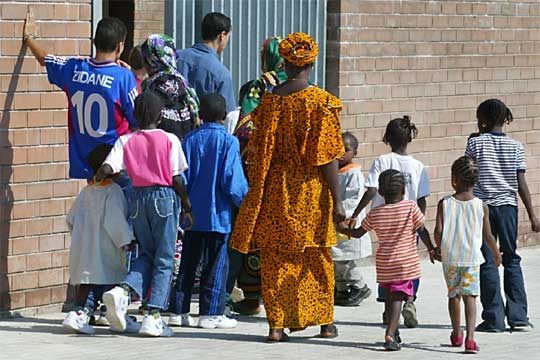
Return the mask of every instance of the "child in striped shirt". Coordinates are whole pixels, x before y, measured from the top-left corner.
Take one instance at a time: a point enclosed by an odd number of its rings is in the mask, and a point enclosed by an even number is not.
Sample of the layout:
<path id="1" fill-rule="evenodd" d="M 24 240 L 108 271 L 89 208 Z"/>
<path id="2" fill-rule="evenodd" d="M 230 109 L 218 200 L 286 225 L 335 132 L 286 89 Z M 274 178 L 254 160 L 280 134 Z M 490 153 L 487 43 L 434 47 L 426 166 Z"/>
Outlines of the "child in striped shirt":
<path id="1" fill-rule="evenodd" d="M 450 337 L 451 345 L 458 348 L 463 345 L 463 332 L 460 326 L 460 301 L 463 297 L 466 317 L 466 326 L 465 353 L 476 353 L 479 349 L 474 339 L 476 312 L 476 298 L 480 293 L 480 281 L 479 277 L 480 265 L 484 260 L 481 250 L 482 243 L 488 246 L 495 255 L 495 266 L 499 266 L 501 262 L 501 257 L 494 238 L 491 233 L 491 229 L 489 221 L 489 209 L 480 199 L 474 196 L 473 191 L 474 185 L 478 182 L 479 174 L 477 165 L 470 157 L 462 156 L 454 162 L 451 169 L 452 183 L 455 193 L 451 196 L 446 196 L 438 202 L 435 233 L 435 241 L 442 254 L 443 270 L 448 289 L 448 306 L 453 330 Z"/>
<path id="2" fill-rule="evenodd" d="M 425 217 L 415 201 L 409 200 L 404 200 L 406 181 L 402 173 L 392 168 L 381 173 L 378 184 L 378 192 L 384 198 L 385 204 L 371 211 L 362 222 L 362 226 L 357 229 L 349 229 L 342 224 L 338 227 L 338 231 L 351 237 L 360 238 L 369 231 L 374 230 L 379 238 L 379 246 L 376 252 L 376 260 L 377 282 L 386 289 L 387 294 L 385 298 L 389 321 L 386 331 L 384 347 L 390 351 L 401 350 L 401 340 L 398 329 L 402 302 L 413 295 L 413 281 L 420 278 L 420 263 L 416 243 L 416 234 L 417 232 L 429 251 L 431 261 L 434 261 L 435 249 L 431 242 L 429 234 L 423 225 Z"/>
<path id="3" fill-rule="evenodd" d="M 479 180 L 474 189 L 474 195 L 488 205 L 492 233 L 497 240 L 502 254 L 504 270 L 504 291 L 506 299 L 505 306 L 501 294 L 499 273 L 495 265 L 494 256 L 486 245 L 482 246 L 482 252 L 486 261 L 480 266 L 481 302 L 483 307 L 482 316 L 483 321 L 475 330 L 486 332 L 501 332 L 505 330 L 505 316 L 510 327 L 526 327 L 530 325 L 527 313 L 527 298 L 523 276 L 520 264 L 521 259 L 517 252 L 518 218 L 518 193 L 526 209 L 534 232 L 540 232 L 540 222 L 535 215 L 529 191 L 525 177 L 526 163 L 523 144 L 503 134 L 503 126 L 513 121 L 512 113 L 503 102 L 497 99 L 489 99 L 480 104 L 477 111 L 479 134 L 472 135 L 469 139 L 465 153 L 478 163 L 479 171 Z"/>

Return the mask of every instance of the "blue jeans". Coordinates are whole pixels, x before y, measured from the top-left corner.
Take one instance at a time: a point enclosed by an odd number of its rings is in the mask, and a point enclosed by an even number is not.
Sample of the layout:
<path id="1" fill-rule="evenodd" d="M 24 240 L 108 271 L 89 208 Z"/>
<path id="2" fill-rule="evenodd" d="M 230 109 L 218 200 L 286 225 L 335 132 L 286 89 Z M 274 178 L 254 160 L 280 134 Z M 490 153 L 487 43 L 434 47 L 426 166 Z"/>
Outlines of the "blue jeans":
<path id="1" fill-rule="evenodd" d="M 505 307 L 501 293 L 499 271 L 495 265 L 494 257 L 489 247 L 484 244 L 481 249 L 486 262 L 480 266 L 480 297 L 483 309 L 482 318 L 489 326 L 503 330 L 505 329 L 505 315 L 509 324 L 528 321 L 527 312 L 527 299 L 522 271 L 520 265 L 521 258 L 517 253 L 518 211 L 517 207 L 508 205 L 502 206 L 489 206 L 489 215 L 492 234 L 497 239 L 502 256 L 502 264 L 504 268 L 504 288 L 506 299 Z"/>
<path id="2" fill-rule="evenodd" d="M 173 188 L 158 186 L 151 187 L 135 187 L 130 194 L 129 201 L 129 211 L 135 235 L 139 245 L 139 257 L 134 260 L 123 284 L 130 286 L 141 299 L 145 298 L 146 292 L 151 286 L 151 294 L 147 304 L 150 308 L 165 309 L 167 306 L 173 270 L 175 245 L 179 221 L 179 202 Z"/>
<path id="3" fill-rule="evenodd" d="M 170 310 L 172 313 L 181 314 L 189 313 L 193 285 L 198 264 L 202 257 L 203 263 L 199 295 L 199 315 L 223 315 L 225 308 L 227 275 L 228 275 L 229 260 L 227 252 L 228 246 L 228 234 L 224 234 L 212 232 L 186 231 L 182 251 L 180 268 L 176 286 L 176 303 L 171 305 Z"/>

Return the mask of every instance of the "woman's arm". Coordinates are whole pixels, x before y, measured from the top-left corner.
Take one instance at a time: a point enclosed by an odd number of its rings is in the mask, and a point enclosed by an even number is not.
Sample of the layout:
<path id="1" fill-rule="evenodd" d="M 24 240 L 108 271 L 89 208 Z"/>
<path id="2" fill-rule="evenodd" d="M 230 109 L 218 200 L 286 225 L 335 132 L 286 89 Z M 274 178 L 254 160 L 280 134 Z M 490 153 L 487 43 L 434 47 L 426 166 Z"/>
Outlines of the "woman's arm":
<path id="1" fill-rule="evenodd" d="M 339 189 L 338 172 L 338 160 L 333 160 L 325 165 L 320 166 L 324 179 L 328 185 L 330 189 L 333 202 L 333 212 L 334 222 L 339 223 L 343 222 L 346 218 L 345 210 L 344 210 L 340 193 Z"/>

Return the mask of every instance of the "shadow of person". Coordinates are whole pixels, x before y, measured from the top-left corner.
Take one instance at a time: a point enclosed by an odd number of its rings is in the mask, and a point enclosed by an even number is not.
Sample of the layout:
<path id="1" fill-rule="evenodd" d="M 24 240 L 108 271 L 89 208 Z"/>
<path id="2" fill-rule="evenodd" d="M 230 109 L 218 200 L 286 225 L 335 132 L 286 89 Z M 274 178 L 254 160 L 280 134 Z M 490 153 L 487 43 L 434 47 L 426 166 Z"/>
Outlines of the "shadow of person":
<path id="1" fill-rule="evenodd" d="M 9 138 L 9 130 L 14 97 L 19 80 L 26 50 L 26 46 L 22 45 L 16 60 L 14 67 L 11 72 L 12 76 L 9 83 L 4 103 L 0 105 L 3 110 L 0 122 L 0 313 L 6 312 L 11 309 L 11 301 L 7 263 L 7 259 L 9 252 L 10 222 L 14 199 L 12 190 L 10 185 L 13 171 L 13 146 Z"/>

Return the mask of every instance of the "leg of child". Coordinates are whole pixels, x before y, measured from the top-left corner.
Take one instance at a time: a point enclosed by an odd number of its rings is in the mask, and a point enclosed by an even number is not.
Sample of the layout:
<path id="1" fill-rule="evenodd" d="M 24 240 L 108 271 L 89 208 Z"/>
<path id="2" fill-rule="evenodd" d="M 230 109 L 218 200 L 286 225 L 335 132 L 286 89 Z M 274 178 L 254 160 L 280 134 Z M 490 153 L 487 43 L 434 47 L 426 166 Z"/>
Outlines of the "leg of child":
<path id="1" fill-rule="evenodd" d="M 78 289 L 76 297 L 76 303 L 78 308 L 83 309 L 86 307 L 89 294 L 95 285 L 91 284 L 79 284 Z M 87 310 L 92 311 L 94 311 L 93 307 Z"/>
<path id="2" fill-rule="evenodd" d="M 386 331 L 385 338 L 385 342 L 393 343 L 396 341 L 395 336 L 399 325 L 402 303 L 404 299 L 404 296 L 402 292 L 394 292 L 386 291 L 386 309 L 389 322 Z"/>
<path id="3" fill-rule="evenodd" d="M 476 296 L 463 296 L 463 300 L 465 309 L 466 329 L 466 339 L 470 341 L 474 341 L 474 336 L 476 317 Z"/>
<path id="4" fill-rule="evenodd" d="M 182 251 L 179 273 L 176 285 L 176 302 L 173 313 L 178 314 L 189 314 L 191 301 L 192 291 L 195 279 L 197 269 L 201 256 L 201 245 L 202 240 L 200 236 L 201 232 L 186 231 Z"/>
<path id="5" fill-rule="evenodd" d="M 462 333 L 460 324 L 461 314 L 460 310 L 461 304 L 461 297 L 457 295 L 448 299 L 448 308 L 453 330 L 451 336 L 451 341 L 453 345 L 454 343 L 453 339 L 462 336 Z M 456 343 L 457 345 L 457 339 Z"/>

